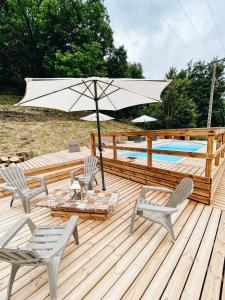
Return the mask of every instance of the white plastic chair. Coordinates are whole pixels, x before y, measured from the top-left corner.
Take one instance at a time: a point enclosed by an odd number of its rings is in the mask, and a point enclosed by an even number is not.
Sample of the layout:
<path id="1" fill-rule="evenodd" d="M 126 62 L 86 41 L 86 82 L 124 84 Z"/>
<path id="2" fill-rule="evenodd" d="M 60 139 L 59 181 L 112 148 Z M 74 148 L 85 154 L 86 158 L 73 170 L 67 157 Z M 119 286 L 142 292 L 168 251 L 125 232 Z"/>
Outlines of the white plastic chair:
<path id="1" fill-rule="evenodd" d="M 17 272 L 20 267 L 28 265 L 36 266 L 43 265 L 47 265 L 51 300 L 57 300 L 56 290 L 60 261 L 64 250 L 72 234 L 73 234 L 77 245 L 79 243 L 77 227 L 78 216 L 72 216 L 65 226 L 43 226 L 39 227 L 35 225 L 29 217 L 23 217 L 6 232 L 0 240 L 0 259 L 12 265 L 6 299 L 10 299 L 13 284 Z M 32 236 L 28 243 L 25 247 L 19 247 L 7 246 L 7 245 L 26 223 L 29 226 Z"/>
<path id="2" fill-rule="evenodd" d="M 94 180 L 97 186 L 98 184 L 98 182 L 96 178 L 96 175 L 99 170 L 97 166 L 98 160 L 97 158 L 93 156 L 90 156 L 86 158 L 85 157 L 83 166 L 84 170 L 84 174 L 80 177 L 83 178 L 88 179 L 89 183 L 89 189 L 92 189 L 92 186 Z M 74 181 L 80 179 L 75 175 L 78 174 L 82 169 L 82 167 L 79 167 L 70 172 L 71 179 L 71 183 L 72 185 Z"/>
<path id="3" fill-rule="evenodd" d="M 22 168 L 20 167 L 14 166 L 16 167 L 10 167 L 3 169 L 0 170 L 0 176 L 4 179 L 6 183 L 0 186 L 3 190 L 6 190 L 12 193 L 12 199 L 10 205 L 11 208 L 13 203 L 13 202 L 16 198 L 20 198 L 22 202 L 22 203 L 25 213 L 30 213 L 30 204 L 29 200 L 38 195 L 44 192 L 48 195 L 48 191 L 44 176 L 25 176 Z M 35 179 L 40 181 L 40 185 L 39 187 L 31 188 L 28 187 L 26 180 L 30 180 L 28 179 Z"/>
<path id="4" fill-rule="evenodd" d="M 178 211 L 178 205 L 182 203 L 185 200 L 192 194 L 193 190 L 193 182 L 191 178 L 184 178 L 177 187 L 174 191 L 166 188 L 153 186 L 143 186 L 139 198 L 136 202 L 131 218 L 130 230 L 130 234 L 133 234 L 133 228 L 135 216 L 138 215 L 144 218 L 160 224 L 166 228 L 170 235 L 173 241 L 175 241 L 175 237 L 171 220 L 171 215 Z M 150 203 L 146 201 L 146 191 L 150 190 L 171 193 L 171 195 L 165 205 L 166 206 L 161 206 L 156 204 Z"/>

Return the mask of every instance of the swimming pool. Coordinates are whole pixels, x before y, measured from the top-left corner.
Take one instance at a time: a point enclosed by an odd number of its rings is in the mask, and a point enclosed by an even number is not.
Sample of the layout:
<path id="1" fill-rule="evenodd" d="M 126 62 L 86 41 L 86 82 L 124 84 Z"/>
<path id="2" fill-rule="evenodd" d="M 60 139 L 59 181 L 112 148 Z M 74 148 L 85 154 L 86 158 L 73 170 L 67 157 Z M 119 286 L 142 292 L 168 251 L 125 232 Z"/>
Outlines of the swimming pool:
<path id="1" fill-rule="evenodd" d="M 195 152 L 199 150 L 205 146 L 205 145 L 200 143 L 181 141 L 183 142 L 177 141 L 171 141 L 167 142 L 163 142 L 158 144 L 153 145 L 153 149 L 164 150 L 174 150 L 178 151 Z M 152 158 L 155 160 L 176 163 L 181 161 L 184 157 L 180 156 L 161 154 L 152 154 Z M 130 151 L 122 151 L 121 150 L 120 155 L 128 157 L 145 158 L 147 158 L 147 153 Z"/>

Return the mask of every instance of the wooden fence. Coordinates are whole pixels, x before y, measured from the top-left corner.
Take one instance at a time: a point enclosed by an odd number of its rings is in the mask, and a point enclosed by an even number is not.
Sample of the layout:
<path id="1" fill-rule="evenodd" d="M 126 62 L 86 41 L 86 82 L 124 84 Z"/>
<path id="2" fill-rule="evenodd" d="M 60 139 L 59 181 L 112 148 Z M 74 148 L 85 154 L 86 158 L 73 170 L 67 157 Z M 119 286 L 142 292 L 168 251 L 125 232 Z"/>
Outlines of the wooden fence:
<path id="1" fill-rule="evenodd" d="M 105 170 L 111 173 L 137 181 L 144 184 L 156 184 L 169 187 L 175 187 L 183 177 L 187 176 L 192 178 L 195 184 L 195 188 L 192 199 L 209 204 L 211 198 L 215 191 L 221 177 L 223 173 L 224 167 L 225 139 L 225 128 L 193 128 L 189 129 L 154 130 L 146 131 L 112 132 L 103 133 L 102 136 L 112 138 L 112 145 L 104 145 L 103 148 L 113 150 L 113 158 L 104 158 L 105 163 L 104 166 Z M 166 170 L 161 168 L 153 167 L 152 153 L 161 154 L 173 155 L 205 160 L 205 170 L 204 175 L 199 176 L 173 171 Z M 153 141 L 154 137 L 175 138 L 183 137 L 188 140 L 191 137 L 205 137 L 207 141 L 207 148 L 205 153 L 169 150 L 152 149 Z M 146 166 L 129 162 L 120 161 L 118 154 L 118 150 L 141 152 L 147 153 L 147 157 Z M 117 140 L 122 137 L 126 137 L 130 136 L 146 136 L 147 144 L 147 148 L 129 147 L 117 144 Z M 91 132 L 91 147 L 92 155 L 96 156 L 97 140 L 96 132 Z M 213 168 L 213 162 L 216 167 L 214 173 L 212 172 Z"/>

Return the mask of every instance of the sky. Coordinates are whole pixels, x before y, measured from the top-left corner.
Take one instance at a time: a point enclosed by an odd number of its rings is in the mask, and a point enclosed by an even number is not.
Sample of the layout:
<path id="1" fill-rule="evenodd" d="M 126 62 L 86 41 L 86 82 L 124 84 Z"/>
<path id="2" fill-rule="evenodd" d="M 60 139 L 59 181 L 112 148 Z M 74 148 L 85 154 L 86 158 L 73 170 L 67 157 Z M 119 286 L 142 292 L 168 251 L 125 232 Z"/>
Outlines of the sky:
<path id="1" fill-rule="evenodd" d="M 143 65 L 144 77 L 154 79 L 163 79 L 171 66 L 175 67 L 179 70 L 185 67 L 189 61 L 205 60 L 207 63 L 215 57 L 221 58 L 225 57 L 225 0 L 124 0 L 105 0 L 104 2 L 110 17 L 110 21 L 114 34 L 114 40 L 116 47 L 124 45 L 127 51 L 129 62 L 139 62 Z"/>

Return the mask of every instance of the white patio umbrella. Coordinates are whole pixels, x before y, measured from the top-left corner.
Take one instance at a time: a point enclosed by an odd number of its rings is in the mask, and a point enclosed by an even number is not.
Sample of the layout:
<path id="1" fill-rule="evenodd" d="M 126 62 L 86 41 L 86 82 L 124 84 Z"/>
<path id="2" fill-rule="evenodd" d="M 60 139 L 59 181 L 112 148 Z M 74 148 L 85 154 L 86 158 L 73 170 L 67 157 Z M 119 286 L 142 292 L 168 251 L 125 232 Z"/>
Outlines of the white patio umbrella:
<path id="1" fill-rule="evenodd" d="M 158 120 L 152 117 L 150 117 L 146 115 L 143 115 L 139 117 L 131 121 L 131 122 L 138 123 L 143 123 L 150 122 Z"/>
<path id="2" fill-rule="evenodd" d="M 163 90 L 170 82 L 166 80 L 131 79 L 116 79 L 92 77 L 90 78 L 52 78 L 26 79 L 26 92 L 24 97 L 17 105 L 21 106 L 42 107 L 62 110 L 67 112 L 78 111 L 96 110 L 97 119 L 98 141 L 98 146 L 101 164 L 102 186 L 103 190 L 105 190 L 102 150 L 100 127 L 99 110 L 119 110 L 126 107 L 142 104 L 146 104 L 154 102 L 160 101 L 160 95 Z"/>
<path id="3" fill-rule="evenodd" d="M 95 113 L 91 114 L 87 116 L 80 118 L 81 120 L 95 122 L 93 121 L 97 122 L 97 115 L 98 114 Z M 111 117 L 101 113 L 99 113 L 99 121 L 106 121 L 114 119 L 114 118 Z"/>

